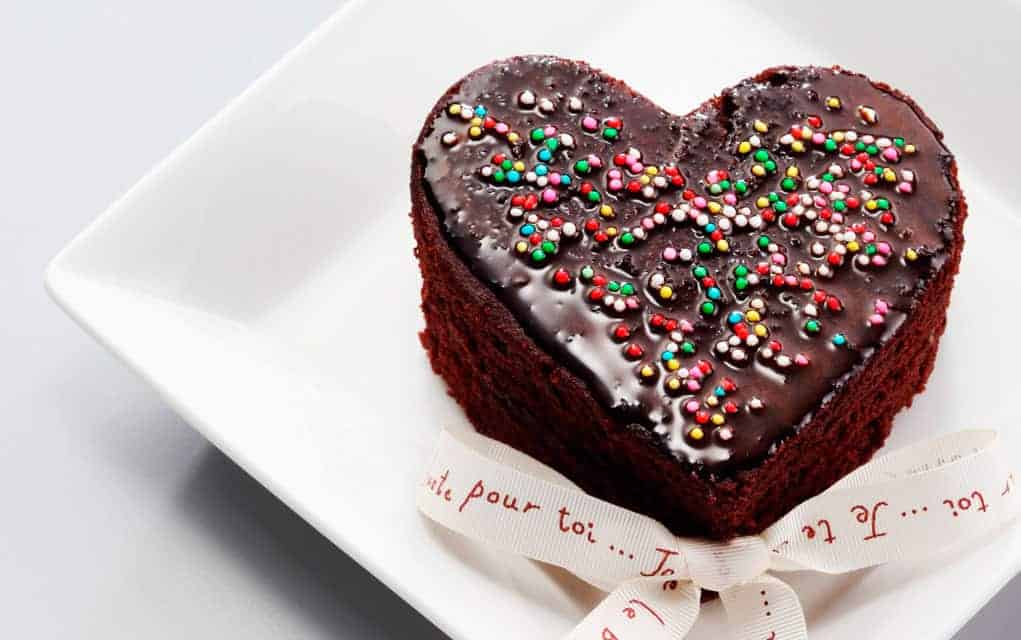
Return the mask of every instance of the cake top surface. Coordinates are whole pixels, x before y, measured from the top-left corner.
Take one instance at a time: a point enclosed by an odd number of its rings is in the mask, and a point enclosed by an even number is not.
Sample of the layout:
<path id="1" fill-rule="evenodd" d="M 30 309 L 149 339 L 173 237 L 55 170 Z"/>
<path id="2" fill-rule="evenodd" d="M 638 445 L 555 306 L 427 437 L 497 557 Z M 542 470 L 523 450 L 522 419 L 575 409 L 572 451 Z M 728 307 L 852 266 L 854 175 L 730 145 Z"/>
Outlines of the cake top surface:
<path id="1" fill-rule="evenodd" d="M 618 80 L 580 63 L 549 57 L 520 57 L 483 67 L 458 83 L 428 120 L 421 145 L 426 189 L 450 243 L 539 343 L 581 377 L 614 415 L 649 431 L 678 459 L 715 474 L 751 466 L 798 429 L 901 324 L 948 256 L 958 196 L 940 134 L 905 98 L 852 72 L 811 67 L 774 69 L 739 84 L 684 117 L 668 113 Z"/>

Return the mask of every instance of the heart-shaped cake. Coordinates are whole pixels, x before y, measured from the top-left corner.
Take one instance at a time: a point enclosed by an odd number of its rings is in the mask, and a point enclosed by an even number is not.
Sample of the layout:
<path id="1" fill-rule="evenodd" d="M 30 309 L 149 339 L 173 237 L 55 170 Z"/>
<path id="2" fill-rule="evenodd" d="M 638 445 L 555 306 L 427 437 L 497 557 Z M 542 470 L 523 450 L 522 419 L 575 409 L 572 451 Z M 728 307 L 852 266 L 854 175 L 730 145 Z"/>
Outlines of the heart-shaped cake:
<path id="1" fill-rule="evenodd" d="M 433 365 L 479 431 L 516 447 L 562 472 L 588 492 L 659 519 L 677 533 L 723 537 L 756 532 L 869 459 L 888 435 L 893 417 L 922 389 L 932 368 L 963 243 L 965 204 L 941 133 L 908 96 L 863 76 L 836 68 L 773 68 L 730 88 L 686 116 L 671 115 L 620 81 L 582 63 L 551 57 L 521 57 L 486 65 L 454 84 L 428 116 L 413 152 L 411 187 L 426 329 L 421 337 Z"/>

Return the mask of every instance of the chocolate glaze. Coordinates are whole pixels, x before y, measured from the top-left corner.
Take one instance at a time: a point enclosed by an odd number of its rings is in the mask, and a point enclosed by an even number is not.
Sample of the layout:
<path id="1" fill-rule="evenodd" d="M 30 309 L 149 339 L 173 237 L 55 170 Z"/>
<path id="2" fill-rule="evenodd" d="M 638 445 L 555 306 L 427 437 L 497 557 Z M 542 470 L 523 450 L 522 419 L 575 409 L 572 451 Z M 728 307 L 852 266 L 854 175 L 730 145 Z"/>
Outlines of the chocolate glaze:
<path id="1" fill-rule="evenodd" d="M 739 84 L 685 117 L 669 114 L 619 81 L 581 63 L 550 57 L 523 57 L 488 65 L 463 78 L 429 120 L 416 157 L 425 162 L 425 188 L 450 242 L 474 272 L 509 307 L 532 337 L 588 382 L 599 399 L 623 421 L 650 432 L 679 459 L 717 476 L 755 464 L 804 423 L 895 331 L 944 262 L 952 237 L 947 236 L 958 195 L 946 173 L 950 157 L 938 131 L 894 91 L 846 71 L 810 67 L 774 69 Z M 895 249 L 886 267 L 858 267 L 850 255 L 830 279 L 810 274 L 814 287 L 840 299 L 842 311 L 817 313 L 823 329 L 815 336 L 804 330 L 814 290 L 771 286 L 766 278 L 742 292 L 734 290 L 734 267 L 771 260 L 756 240 L 765 233 L 786 257 L 785 275 L 801 261 L 815 269 L 827 259 L 810 253 L 812 242 L 834 245 L 830 234 L 816 232 L 803 222 L 794 229 L 776 221 L 758 230 L 733 228 L 725 234 L 730 249 L 685 263 L 664 261 L 664 247 L 694 247 L 709 235 L 694 222 L 667 222 L 648 233 L 647 239 L 625 248 L 618 240 L 601 246 L 588 233 L 560 242 L 555 254 L 538 265 L 514 250 L 523 220 L 508 217 L 513 194 L 540 194 L 535 184 L 496 184 L 479 173 L 497 152 L 534 167 L 539 146 L 528 138 L 533 128 L 551 125 L 573 137 L 573 148 L 560 147 L 547 167 L 573 177 L 556 203 L 535 209 L 545 220 L 554 215 L 579 226 L 599 214 L 577 189 L 582 180 L 590 180 L 616 215 L 601 227 L 633 228 L 659 202 L 684 203 L 683 188 L 665 189 L 652 198 L 608 191 L 606 177 L 612 156 L 637 147 L 645 166 L 676 165 L 693 194 L 719 201 L 708 192 L 707 173 L 722 169 L 752 185 L 734 207 L 759 212 L 754 201 L 770 191 L 786 196 L 779 186 L 787 166 L 797 165 L 801 178 L 794 193 L 807 193 L 807 177 L 823 175 L 833 162 L 848 167 L 848 157 L 815 149 L 798 154 L 779 141 L 792 125 L 804 125 L 810 115 L 823 120 L 816 132 L 855 131 L 860 135 L 906 139 L 918 152 L 881 165 L 914 172 L 913 193 L 900 193 L 891 185 L 869 187 L 849 171 L 841 178 L 856 196 L 863 188 L 888 201 L 896 223 L 881 225 L 865 208 L 844 211 L 844 226 L 862 222 Z M 659 355 L 670 338 L 653 330 L 649 316 L 656 313 L 690 322 L 695 330 L 684 337 L 696 346 L 696 354 L 679 356 L 686 369 L 703 359 L 714 367 L 698 393 L 667 394 L 662 382 L 670 375 Z M 717 342 L 733 334 L 726 319 L 732 310 L 746 311 L 752 298 L 764 300 L 769 334 L 739 367 L 714 349 Z M 641 310 L 616 313 L 586 296 L 592 285 L 578 277 L 584 264 L 609 278 L 634 284 Z M 702 425 L 703 438 L 693 439 L 688 431 L 697 423 L 682 407 L 693 398 L 707 414 L 722 412 L 702 402 L 725 377 L 736 383 L 737 391 L 726 396 L 739 410 L 724 416 L 730 439 L 710 422 Z M 448 104 L 484 105 L 488 115 L 522 136 L 516 144 L 490 132 L 472 140 L 465 120 L 448 112 Z M 739 143 L 756 134 L 780 169 L 760 180 L 750 174 L 751 155 L 736 152 Z M 708 290 L 692 273 L 693 264 L 705 266 L 724 294 L 717 313 L 706 318 L 698 312 Z M 769 339 L 783 342 L 783 354 L 807 356 L 810 365 L 781 368 L 761 354 Z M 664 303 L 647 282 L 658 271 L 674 286 L 675 299 Z M 580 177 L 573 163 L 594 153 L 605 166 Z M 624 121 L 616 140 L 600 135 L 606 119 L 616 117 Z M 882 325 L 869 326 L 878 299 L 889 304 Z M 557 287 L 551 278 L 558 268 L 574 276 L 568 287 Z M 633 332 L 629 339 L 617 342 L 610 334 L 622 322 Z M 642 358 L 628 360 L 622 349 L 633 342 L 645 352 Z M 857 106 L 874 108 L 879 122 L 866 124 Z M 585 131 L 579 122 L 590 114 L 601 124 L 596 132 Z M 655 366 L 655 379 L 643 381 L 636 371 L 644 364 Z M 840 97 L 840 109 L 827 109 L 828 96 Z M 767 134 L 753 129 L 756 119 L 770 125 Z M 831 339 L 840 332 L 848 343 L 838 347 Z M 913 262 L 902 257 L 908 248 L 918 253 Z M 761 410 L 748 406 L 753 397 L 763 401 Z M 519 98 L 525 90 L 534 95 L 536 103 Z"/>

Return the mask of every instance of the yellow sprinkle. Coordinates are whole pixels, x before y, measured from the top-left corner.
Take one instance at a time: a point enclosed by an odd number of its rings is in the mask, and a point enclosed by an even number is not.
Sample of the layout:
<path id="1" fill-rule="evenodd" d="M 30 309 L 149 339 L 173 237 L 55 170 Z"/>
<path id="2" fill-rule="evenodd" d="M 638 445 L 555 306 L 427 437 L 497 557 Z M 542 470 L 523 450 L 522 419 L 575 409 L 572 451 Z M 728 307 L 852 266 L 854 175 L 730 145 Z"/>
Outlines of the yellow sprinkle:
<path id="1" fill-rule="evenodd" d="M 725 252 L 729 251 L 729 243 L 724 239 L 720 239 L 716 245 L 717 250 L 722 251 L 720 252 Z"/>
<path id="2" fill-rule="evenodd" d="M 659 289 L 659 294 L 661 298 L 665 300 L 669 300 L 673 295 L 673 289 L 669 286 L 664 286 Z"/>
<path id="3" fill-rule="evenodd" d="M 477 126 L 472 126 L 469 130 L 469 135 L 473 138 L 478 138 L 482 136 L 482 129 Z"/>
<path id="4" fill-rule="evenodd" d="M 905 258 L 909 261 L 915 261 L 918 257 L 918 253 L 914 249 L 910 248 L 905 252 Z"/>
<path id="5" fill-rule="evenodd" d="M 514 132 L 511 132 L 507 134 L 507 140 L 512 143 L 516 142 L 520 139 L 518 134 Z"/>
<path id="6" fill-rule="evenodd" d="M 768 130 L 768 125 L 764 122 L 760 120 L 756 120 L 753 124 L 755 130 L 759 133 L 766 133 Z"/>
<path id="7" fill-rule="evenodd" d="M 749 310 L 745 315 L 747 321 L 752 322 L 757 322 L 761 320 L 761 316 L 758 311 L 754 310 Z"/>
<path id="8" fill-rule="evenodd" d="M 700 440 L 704 437 L 704 433 L 701 428 L 696 426 L 690 430 L 688 434 L 692 439 L 696 440 Z"/>
<path id="9" fill-rule="evenodd" d="M 470 125 L 475 126 L 481 126 L 483 122 L 481 118 L 477 117 L 473 117 L 470 121 Z"/>
<path id="10" fill-rule="evenodd" d="M 606 231 L 607 235 L 612 237 L 617 235 L 618 231 L 617 227 L 611 226 L 606 229 Z"/>
<path id="11" fill-rule="evenodd" d="M 666 365 L 668 370 L 675 371 L 680 368 L 680 362 L 676 358 L 671 360 L 667 361 Z"/>
<path id="12" fill-rule="evenodd" d="M 707 206 L 710 212 L 716 214 L 722 211 L 722 207 L 719 203 L 714 201 L 710 201 Z"/>
<path id="13" fill-rule="evenodd" d="M 806 141 L 812 139 L 813 131 L 809 128 L 804 126 L 801 130 L 801 138 Z"/>
<path id="14" fill-rule="evenodd" d="M 765 325 L 761 324 L 757 324 L 753 329 L 756 336 L 760 338 L 768 337 L 768 330 Z"/>
<path id="15" fill-rule="evenodd" d="M 903 150 L 905 154 L 911 155 L 915 153 L 916 153 L 916 149 L 915 145 L 911 144 L 906 144 Z"/>
<path id="16" fill-rule="evenodd" d="M 461 110 L 461 106 L 458 104 L 451 104 L 448 109 L 448 113 L 452 115 L 456 115 L 460 114 Z"/>
<path id="17" fill-rule="evenodd" d="M 840 143 L 844 141 L 845 135 L 843 131 L 837 131 L 832 133 L 832 137 L 835 142 Z"/>
<path id="18" fill-rule="evenodd" d="M 674 391 L 678 390 L 681 386 L 680 380 L 675 377 L 667 378 L 666 385 L 669 389 Z"/>
<path id="19" fill-rule="evenodd" d="M 711 420 L 713 424 L 718 426 L 724 424 L 726 418 L 722 414 L 718 413 L 712 414 Z"/>
<path id="20" fill-rule="evenodd" d="M 650 183 L 651 179 L 648 175 L 644 175 L 639 178 L 639 182 L 643 185 L 647 185 Z"/>
<path id="21" fill-rule="evenodd" d="M 764 209 L 768 207 L 770 203 L 767 197 L 763 196 L 756 199 L 756 206 L 760 209 Z"/>
<path id="22" fill-rule="evenodd" d="M 897 178 L 895 173 L 892 169 L 886 168 L 883 173 L 883 177 L 885 181 L 890 182 L 894 182 Z"/>
<path id="23" fill-rule="evenodd" d="M 658 174 L 658 168 L 654 166 L 649 166 L 645 168 L 645 173 L 653 176 Z"/>
<path id="24" fill-rule="evenodd" d="M 706 398 L 705 402 L 707 406 L 714 407 L 719 405 L 719 399 L 715 395 L 711 395 Z"/>
<path id="25" fill-rule="evenodd" d="M 758 177 L 762 177 L 766 175 L 766 172 L 763 166 L 757 164 L 752 167 L 752 174 Z"/>
<path id="26" fill-rule="evenodd" d="M 826 100 L 826 106 L 831 109 L 841 109 L 841 102 L 839 98 L 830 96 Z"/>
<path id="27" fill-rule="evenodd" d="M 791 150 L 797 153 L 801 153 L 805 151 L 805 147 L 802 141 L 796 139 L 791 145 Z"/>
<path id="28" fill-rule="evenodd" d="M 614 218 L 614 213 L 613 209 L 608 205 L 604 204 L 600 206 L 599 211 L 600 215 L 606 218 Z"/>
<path id="29" fill-rule="evenodd" d="M 518 161 L 514 163 L 513 168 L 517 171 L 521 172 L 525 170 L 526 166 L 523 162 L 519 161 Z"/>
<path id="30" fill-rule="evenodd" d="M 738 147 L 738 153 L 743 154 L 748 154 L 751 150 L 751 144 L 747 141 L 742 141 Z"/>
<path id="31" fill-rule="evenodd" d="M 520 253 L 526 252 L 528 248 L 527 242 L 523 241 L 519 241 L 515 246 L 516 251 Z"/>
<path id="32" fill-rule="evenodd" d="M 647 378 L 651 377 L 655 375 L 655 371 L 650 365 L 646 365 L 641 368 L 640 373 L 641 377 Z"/>
<path id="33" fill-rule="evenodd" d="M 847 250 L 853 252 L 857 252 L 860 248 L 860 244 L 855 240 L 851 240 L 853 241 L 848 242 L 846 246 Z"/>
<path id="34" fill-rule="evenodd" d="M 791 166 L 786 169 L 786 174 L 788 177 L 795 178 L 799 176 L 799 169 L 795 166 Z"/>
<path id="35" fill-rule="evenodd" d="M 867 209 L 870 211 L 874 211 L 877 209 L 878 205 L 876 201 L 874 200 L 870 200 L 865 203 L 866 210 Z"/>

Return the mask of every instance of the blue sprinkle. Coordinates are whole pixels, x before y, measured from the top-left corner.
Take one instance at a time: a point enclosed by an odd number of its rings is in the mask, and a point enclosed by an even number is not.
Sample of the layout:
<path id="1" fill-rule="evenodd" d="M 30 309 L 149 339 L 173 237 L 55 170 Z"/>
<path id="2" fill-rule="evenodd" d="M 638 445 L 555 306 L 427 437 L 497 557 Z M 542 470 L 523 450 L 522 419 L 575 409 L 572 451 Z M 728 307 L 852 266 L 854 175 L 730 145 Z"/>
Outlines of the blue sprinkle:
<path id="1" fill-rule="evenodd" d="M 485 107 L 481 105 L 477 105 L 474 110 L 475 115 L 479 117 L 483 117 L 486 115 L 487 111 Z"/>
<path id="2" fill-rule="evenodd" d="M 847 341 L 846 337 L 842 334 L 836 334 L 832 340 L 833 344 L 837 346 L 841 346 L 845 345 Z"/>
<path id="3" fill-rule="evenodd" d="M 704 228 L 705 232 L 711 233 L 716 230 L 716 225 L 713 223 L 707 223 Z"/>
<path id="4" fill-rule="evenodd" d="M 535 172 L 537 176 L 545 176 L 548 172 L 548 166 L 540 164 L 535 167 Z"/>
<path id="5" fill-rule="evenodd" d="M 669 361 L 673 359 L 674 357 L 674 353 L 670 351 L 664 351 L 662 354 L 662 359 L 665 361 Z"/>
<path id="6" fill-rule="evenodd" d="M 565 185 L 569 185 L 571 182 L 571 178 L 567 175 L 565 174 L 561 176 L 561 184 Z"/>
<path id="7" fill-rule="evenodd" d="M 714 394 L 719 397 L 724 397 L 726 394 L 726 392 L 722 386 L 717 386 L 714 390 Z"/>
<path id="8" fill-rule="evenodd" d="M 713 300 L 719 300 L 721 296 L 721 291 L 716 287 L 710 287 L 707 291 L 708 297 Z"/>
<path id="9" fill-rule="evenodd" d="M 736 324 L 741 321 L 743 317 L 740 312 L 734 311 L 729 314 L 728 319 L 729 324 Z"/>
<path id="10" fill-rule="evenodd" d="M 543 149 L 539 151 L 538 156 L 539 159 L 544 162 L 548 162 L 552 157 L 551 152 L 547 149 Z"/>
<path id="11" fill-rule="evenodd" d="M 515 170 L 510 170 L 506 175 L 507 180 L 512 183 L 517 183 L 520 179 L 520 173 Z"/>
<path id="12" fill-rule="evenodd" d="M 535 227 L 531 224 L 525 224 L 520 229 L 520 234 L 527 237 L 528 236 L 535 232 Z"/>

